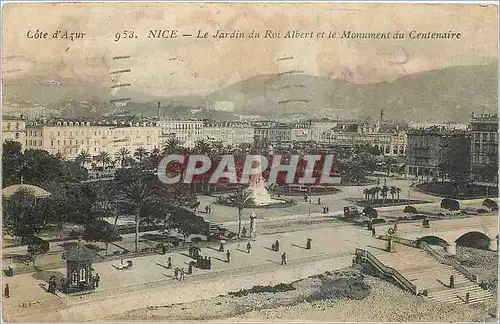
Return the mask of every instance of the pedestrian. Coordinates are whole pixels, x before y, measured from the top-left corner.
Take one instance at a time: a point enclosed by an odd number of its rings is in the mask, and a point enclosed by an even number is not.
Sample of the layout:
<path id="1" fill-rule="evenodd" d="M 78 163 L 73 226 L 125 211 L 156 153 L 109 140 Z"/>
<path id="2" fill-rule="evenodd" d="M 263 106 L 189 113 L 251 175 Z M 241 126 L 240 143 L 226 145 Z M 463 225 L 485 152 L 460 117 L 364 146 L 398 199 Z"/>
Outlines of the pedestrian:
<path id="1" fill-rule="evenodd" d="M 188 274 L 192 274 L 193 270 L 193 261 L 192 261 L 190 262 L 189 263 L 188 270 Z"/>
<path id="2" fill-rule="evenodd" d="M 171 269 L 172 267 L 171 257 L 168 257 L 167 262 L 167 269 Z"/>
<path id="3" fill-rule="evenodd" d="M 224 252 L 224 246 L 223 242 L 220 242 L 219 251 L 220 252 Z"/>
<path id="4" fill-rule="evenodd" d="M 229 264 L 230 260 L 230 252 L 231 251 L 227 250 L 226 255 L 226 262 L 228 262 Z"/>
<path id="5" fill-rule="evenodd" d="M 449 281 L 449 286 L 450 288 L 454 288 L 454 277 L 455 276 L 451 275 Z"/>
<path id="6" fill-rule="evenodd" d="M 249 241 L 246 246 L 247 253 L 250 253 L 251 249 L 251 244 Z"/>
<path id="7" fill-rule="evenodd" d="M 97 288 L 99 287 L 100 277 L 98 273 L 96 273 L 95 278 L 96 288 Z"/>
<path id="8" fill-rule="evenodd" d="M 306 249 L 311 249 L 311 243 L 312 239 L 311 238 L 307 238 L 306 247 Z"/>
<path id="9" fill-rule="evenodd" d="M 208 257 L 208 268 L 210 271 L 211 267 L 211 257 Z"/>
<path id="10" fill-rule="evenodd" d="M 275 242 L 275 251 L 279 251 L 279 242 L 277 239 Z"/>
<path id="11" fill-rule="evenodd" d="M 323 214 L 326 214 L 326 208 L 327 207 L 323 206 Z"/>
<path id="12" fill-rule="evenodd" d="M 208 207 L 208 210 L 209 213 L 210 215 L 212 210 L 211 205 L 208 205 L 209 209 Z"/>
<path id="13" fill-rule="evenodd" d="M 287 264 L 286 261 L 286 254 L 284 251 L 281 256 L 281 265 L 285 265 Z"/>
<path id="14" fill-rule="evenodd" d="M 203 269 L 207 269 L 209 268 L 208 263 L 208 258 L 209 257 L 205 256 L 203 262 Z"/>
<path id="15" fill-rule="evenodd" d="M 470 298 L 470 294 L 468 291 L 465 296 L 465 303 L 467 303 L 468 305 Z"/>
<path id="16" fill-rule="evenodd" d="M 179 273 L 179 269 L 177 266 L 174 270 L 174 275 L 175 279 L 179 280 L 178 279 Z"/>
<path id="17" fill-rule="evenodd" d="M 242 230 L 242 236 L 245 237 L 246 237 L 247 231 L 246 227 L 243 227 Z"/>
<path id="18" fill-rule="evenodd" d="M 184 268 L 181 268 L 180 273 L 180 280 L 185 280 L 185 272 Z"/>
<path id="19" fill-rule="evenodd" d="M 321 198 L 318 198 L 317 202 L 319 206 L 320 204 L 321 206 Z"/>
<path id="20" fill-rule="evenodd" d="M 326 209 L 327 214 L 329 214 L 329 207 L 327 204 Z"/>
<path id="21" fill-rule="evenodd" d="M 9 298 L 10 296 L 10 289 L 8 284 L 5 285 L 4 294 L 6 298 Z"/>
<path id="22" fill-rule="evenodd" d="M 209 212 L 209 207 L 207 204 L 205 207 L 205 213 L 208 214 Z"/>
<path id="23" fill-rule="evenodd" d="M 397 223 L 394 223 L 394 231 L 396 234 L 397 230 Z"/>
<path id="24" fill-rule="evenodd" d="M 373 237 L 377 236 L 376 235 L 376 232 L 375 227 L 373 227 L 371 228 L 372 236 Z"/>

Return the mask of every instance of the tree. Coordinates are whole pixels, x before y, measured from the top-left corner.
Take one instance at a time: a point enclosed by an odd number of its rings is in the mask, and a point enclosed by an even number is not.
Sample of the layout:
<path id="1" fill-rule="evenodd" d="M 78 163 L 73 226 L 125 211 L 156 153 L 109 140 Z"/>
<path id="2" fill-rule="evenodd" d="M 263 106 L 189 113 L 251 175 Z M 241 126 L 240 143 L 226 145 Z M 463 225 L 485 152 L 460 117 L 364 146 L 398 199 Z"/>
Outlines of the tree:
<path id="1" fill-rule="evenodd" d="M 75 162 L 82 167 L 84 167 L 85 163 L 90 160 L 91 156 L 87 151 L 83 150 L 82 150 L 77 157 L 76 156 Z"/>
<path id="2" fill-rule="evenodd" d="M 381 195 L 383 199 L 383 203 L 385 203 L 388 195 L 389 190 L 388 186 L 384 185 L 381 189 L 381 191 L 380 189 Z"/>
<path id="3" fill-rule="evenodd" d="M 29 190 L 22 188 L 9 198 L 3 198 L 3 222 L 7 232 L 16 237 L 18 237 L 24 240 L 33 236 L 39 232 L 43 227 L 45 223 L 43 218 L 41 217 L 36 204 L 36 198 Z"/>
<path id="4" fill-rule="evenodd" d="M 378 200 L 379 198 L 379 192 L 383 189 L 380 187 L 376 186 L 372 188 L 374 197 L 374 201 Z"/>
<path id="5" fill-rule="evenodd" d="M 409 214 L 411 217 L 411 214 L 415 214 L 417 213 L 417 209 L 414 206 L 408 205 L 404 208 L 403 212 Z"/>
<path id="6" fill-rule="evenodd" d="M 400 189 L 402 188 L 396 187 L 395 186 L 395 190 L 397 195 L 397 199 L 398 203 L 400 199 L 400 194 L 402 190 Z"/>
<path id="7" fill-rule="evenodd" d="M 142 170 L 135 168 L 130 169 L 122 169 L 117 175 L 115 181 L 114 195 L 115 199 L 114 201 L 122 212 L 134 214 L 135 220 L 135 251 L 138 251 L 139 228 L 140 218 L 150 216 L 153 210 L 155 213 L 168 212 L 168 208 L 175 205 L 180 205 L 189 198 L 186 194 L 183 200 L 180 196 L 184 193 L 178 194 L 174 192 L 168 192 L 162 187 L 157 178 L 152 174 L 143 172 Z"/>
<path id="8" fill-rule="evenodd" d="M 390 176 L 390 174 L 392 171 L 393 166 L 396 165 L 397 161 L 394 158 L 390 157 L 386 160 L 387 175 Z"/>
<path id="9" fill-rule="evenodd" d="M 30 256 L 30 258 L 32 261 L 34 268 L 36 265 L 36 257 L 39 255 L 47 253 L 50 249 L 50 245 L 48 241 L 42 239 L 36 236 L 31 236 L 27 238 L 27 251 Z"/>
<path id="10" fill-rule="evenodd" d="M 369 199 L 370 194 L 370 190 L 371 189 L 367 188 L 363 190 L 363 193 L 366 201 L 370 200 Z"/>
<path id="11" fill-rule="evenodd" d="M 24 160 L 24 156 L 22 152 L 22 147 L 20 142 L 14 141 L 5 141 L 2 146 L 2 179 L 3 187 L 6 187 L 10 185 L 19 183 L 20 178 Z"/>
<path id="12" fill-rule="evenodd" d="M 143 167 L 143 162 L 146 157 L 147 157 L 148 153 L 146 149 L 142 147 L 138 147 L 134 153 L 134 157 L 138 160 L 140 166 Z"/>
<path id="13" fill-rule="evenodd" d="M 244 189 L 240 189 L 240 190 L 230 194 L 227 199 L 227 201 L 230 205 L 235 206 L 238 210 L 238 235 L 240 238 L 241 232 L 242 216 L 242 212 L 244 208 L 247 208 L 253 206 L 254 202 L 250 192 Z"/>
<path id="14" fill-rule="evenodd" d="M 111 243 L 119 240 L 119 236 L 117 231 L 115 227 L 111 224 L 104 220 L 98 220 L 90 224 L 85 225 L 85 229 L 83 235 L 83 239 L 88 242 L 103 242 L 106 247 L 105 255 L 108 256 L 108 249 L 109 243 Z"/>
<path id="15" fill-rule="evenodd" d="M 194 148 L 194 153 L 197 154 L 207 154 L 211 151 L 211 147 L 210 144 L 203 140 L 199 140 L 201 141 L 197 141 Z"/>
<path id="16" fill-rule="evenodd" d="M 124 148 L 121 148 L 116 154 L 116 158 L 119 160 L 121 168 L 124 168 L 126 164 L 130 157 L 131 153 L 128 149 Z"/>
<path id="17" fill-rule="evenodd" d="M 450 212 L 460 210 L 460 205 L 458 201 L 457 200 L 449 199 L 442 199 L 440 206 L 440 207 L 444 209 L 448 209 Z"/>
<path id="18" fill-rule="evenodd" d="M 490 213 L 493 208 L 498 208 L 498 204 L 493 200 L 488 198 L 484 200 L 482 204 L 483 206 L 487 207 Z"/>
<path id="19" fill-rule="evenodd" d="M 363 211 L 367 217 L 371 218 L 373 219 L 378 217 L 378 211 L 374 208 L 370 206 L 368 206 L 364 208 Z"/>
<path id="20" fill-rule="evenodd" d="M 184 208 L 176 208 L 171 214 L 168 220 L 168 228 L 175 229 L 182 233 L 185 242 L 189 234 L 199 234 L 207 236 L 209 235 L 209 224 L 205 221 L 203 217 L 195 215 L 197 214 Z"/>
<path id="21" fill-rule="evenodd" d="M 111 162 L 111 158 L 108 152 L 103 151 L 98 154 L 98 159 L 102 164 L 103 168 L 105 168 Z"/>
<path id="22" fill-rule="evenodd" d="M 171 138 L 167 140 L 163 150 L 164 155 L 177 154 L 181 153 L 180 142 L 178 139 L 174 138 Z"/>
<path id="23" fill-rule="evenodd" d="M 390 191 L 391 198 L 394 203 L 395 194 L 396 195 L 397 193 L 397 188 L 395 186 L 391 186 L 389 191 Z"/>

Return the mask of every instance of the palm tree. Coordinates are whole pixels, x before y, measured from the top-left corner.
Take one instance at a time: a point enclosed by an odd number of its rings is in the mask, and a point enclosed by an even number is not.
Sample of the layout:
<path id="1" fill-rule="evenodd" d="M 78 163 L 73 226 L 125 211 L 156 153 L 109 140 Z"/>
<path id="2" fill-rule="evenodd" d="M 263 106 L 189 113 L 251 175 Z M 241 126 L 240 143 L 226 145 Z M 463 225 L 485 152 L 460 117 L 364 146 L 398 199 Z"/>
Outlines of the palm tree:
<path id="1" fill-rule="evenodd" d="M 91 157 L 90 153 L 84 150 L 82 150 L 76 158 L 75 162 L 76 161 L 82 168 L 85 164 Z"/>
<path id="2" fill-rule="evenodd" d="M 115 197 L 116 197 L 115 202 L 128 211 L 133 212 L 135 219 L 135 252 L 138 252 L 139 226 L 139 219 L 144 210 L 148 210 L 153 205 L 157 203 L 160 199 L 159 192 L 160 188 L 153 186 L 150 178 L 146 177 L 140 170 L 134 169 L 125 169 L 117 178 Z"/>
<path id="3" fill-rule="evenodd" d="M 365 200 L 369 200 L 370 190 L 371 189 L 367 188 L 363 190 L 364 195 L 365 199 Z"/>
<path id="4" fill-rule="evenodd" d="M 380 193 L 381 191 L 381 195 L 383 199 L 383 203 L 387 202 L 386 201 L 389 190 L 389 188 L 385 185 L 381 188 Z"/>
<path id="5" fill-rule="evenodd" d="M 127 161 L 130 157 L 131 152 L 129 150 L 125 148 L 121 148 L 116 154 L 116 158 L 120 161 L 121 168 L 125 168 L 124 167 Z"/>
<path id="6" fill-rule="evenodd" d="M 178 139 L 174 138 L 171 138 L 167 140 L 163 150 L 163 154 L 166 155 L 173 154 L 177 154 L 181 151 L 180 146 L 180 142 Z"/>
<path id="7" fill-rule="evenodd" d="M 394 199 L 397 192 L 397 190 L 395 186 L 391 186 L 390 189 L 390 193 L 392 201 L 394 202 Z"/>
<path id="8" fill-rule="evenodd" d="M 381 188 L 377 186 L 375 187 L 373 187 L 373 189 L 374 201 L 378 200 L 379 194 L 379 193 L 381 190 Z"/>
<path id="9" fill-rule="evenodd" d="M 103 168 L 111 162 L 111 158 L 108 152 L 103 151 L 98 154 L 98 160 L 102 163 L 103 167 Z"/>
<path id="10" fill-rule="evenodd" d="M 139 160 L 139 164 L 142 168 L 142 164 L 144 159 L 148 154 L 147 150 L 145 148 L 141 147 L 138 147 L 134 153 L 134 157 Z"/>
<path id="11" fill-rule="evenodd" d="M 396 187 L 395 186 L 395 190 L 397 195 L 397 199 L 398 203 L 400 199 L 400 194 L 402 190 L 400 189 L 402 188 Z"/>
<path id="12" fill-rule="evenodd" d="M 211 150 L 210 144 L 207 142 L 203 140 L 199 140 L 201 141 L 197 141 L 194 148 L 194 152 L 198 154 L 208 154 Z"/>
<path id="13" fill-rule="evenodd" d="M 253 198 L 250 197 L 251 193 L 244 189 L 241 189 L 229 195 L 227 199 L 227 202 L 233 206 L 237 207 L 239 216 L 238 221 L 238 237 L 240 237 L 241 233 L 242 216 L 242 212 L 244 208 L 247 208 L 253 206 Z"/>

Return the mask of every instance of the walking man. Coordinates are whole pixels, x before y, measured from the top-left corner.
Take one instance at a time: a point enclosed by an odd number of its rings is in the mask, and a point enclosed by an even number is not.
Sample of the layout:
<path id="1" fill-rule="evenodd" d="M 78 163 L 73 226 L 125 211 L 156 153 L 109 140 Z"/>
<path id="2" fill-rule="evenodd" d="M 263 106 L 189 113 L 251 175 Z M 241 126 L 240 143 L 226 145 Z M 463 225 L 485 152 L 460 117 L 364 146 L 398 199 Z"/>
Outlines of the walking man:
<path id="1" fill-rule="evenodd" d="M 468 305 L 470 298 L 470 294 L 468 291 L 465 296 L 465 303 L 467 303 Z"/>
<path id="2" fill-rule="evenodd" d="M 6 298 L 9 298 L 10 296 L 10 289 L 8 284 L 5 285 L 4 294 Z"/>
<path id="3" fill-rule="evenodd" d="M 279 242 L 277 239 L 275 242 L 275 251 L 279 251 Z"/>
<path id="4" fill-rule="evenodd" d="M 374 227 L 373 226 L 371 230 L 372 234 L 372 237 L 375 237 L 376 236 L 376 232 Z"/>
<path id="5" fill-rule="evenodd" d="M 450 288 L 454 288 L 454 277 L 452 274 L 450 277 L 450 281 L 449 286 Z"/>
<path id="6" fill-rule="evenodd" d="M 306 245 L 306 249 L 309 249 L 307 250 L 311 249 L 311 243 L 312 239 L 311 238 L 307 238 Z"/>
<path id="7" fill-rule="evenodd" d="M 185 272 L 184 268 L 181 268 L 180 273 L 180 280 L 185 280 Z"/>
<path id="8" fill-rule="evenodd" d="M 226 262 L 228 262 L 229 264 L 230 260 L 230 252 L 231 251 L 227 250 L 226 255 Z"/>
<path id="9" fill-rule="evenodd" d="M 319 206 L 320 204 L 321 206 L 321 198 L 318 198 L 317 202 Z"/>
<path id="10" fill-rule="evenodd" d="M 100 277 L 98 273 L 96 273 L 95 278 L 95 283 L 97 289 L 99 287 Z"/>
<path id="11" fill-rule="evenodd" d="M 281 256 L 281 265 L 285 265 L 287 264 L 286 261 L 286 254 L 284 251 Z"/>
<path id="12" fill-rule="evenodd" d="M 168 257 L 167 262 L 167 269 L 171 269 L 172 267 L 171 257 Z"/>
<path id="13" fill-rule="evenodd" d="M 246 246 L 247 253 L 250 253 L 251 249 L 251 245 L 249 241 Z"/>
<path id="14" fill-rule="evenodd" d="M 177 281 L 178 279 L 179 273 L 179 269 L 177 266 L 174 270 L 174 276 Z"/>

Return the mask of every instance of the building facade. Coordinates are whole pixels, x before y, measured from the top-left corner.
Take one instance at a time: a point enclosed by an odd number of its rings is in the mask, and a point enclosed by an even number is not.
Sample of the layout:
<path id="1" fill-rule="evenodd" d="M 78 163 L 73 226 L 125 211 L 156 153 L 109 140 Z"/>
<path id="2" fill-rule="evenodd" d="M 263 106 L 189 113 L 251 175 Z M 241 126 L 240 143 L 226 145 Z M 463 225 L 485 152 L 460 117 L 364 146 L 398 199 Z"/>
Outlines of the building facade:
<path id="1" fill-rule="evenodd" d="M 471 143 L 471 171 L 473 181 L 488 183 L 498 187 L 498 115 L 478 115 L 472 114 L 472 119 L 469 126 L 472 134 Z"/>
<path id="2" fill-rule="evenodd" d="M 208 142 L 221 142 L 226 145 L 237 145 L 241 144 L 246 143 L 250 144 L 254 142 L 254 128 L 251 124 L 244 122 L 222 122 L 210 121 L 208 120 L 203 122 L 203 139 Z"/>
<path id="3" fill-rule="evenodd" d="M 438 127 L 433 127 L 426 129 L 416 129 L 408 131 L 408 147 L 406 163 L 407 173 L 411 175 L 422 176 L 445 177 L 447 178 L 460 173 L 462 177 L 469 173 L 470 165 L 470 145 L 471 137 L 469 132 L 461 130 L 449 130 Z"/>
<path id="4" fill-rule="evenodd" d="M 75 158 L 83 151 L 87 152 L 90 156 L 97 156 L 101 152 L 105 152 L 114 157 L 118 151 L 123 148 L 127 149 L 132 153 L 139 148 L 143 148 L 149 151 L 160 148 L 159 140 L 160 136 L 161 128 L 152 123 L 142 122 L 130 123 L 118 122 L 108 122 L 104 123 L 84 121 L 48 121 L 43 123 L 35 122 L 26 126 L 25 149 L 38 149 L 45 150 L 52 154 L 61 154 L 63 157 L 71 159 Z"/>
<path id="5" fill-rule="evenodd" d="M 157 126 L 161 128 L 160 142 L 163 146 L 168 139 L 174 138 L 178 140 L 182 146 L 187 147 L 194 147 L 195 143 L 200 140 L 204 139 L 203 126 L 203 121 L 199 120 L 183 120 L 165 119 L 161 119 L 157 122 Z"/>
<path id="6" fill-rule="evenodd" d="M 407 153 L 407 138 L 406 131 L 397 126 L 391 127 L 381 127 L 379 123 L 370 124 L 368 123 L 359 124 L 355 122 L 349 123 L 341 123 L 325 134 L 325 143 L 347 147 L 354 147 L 360 145 L 369 145 L 378 149 L 381 156 L 399 158 L 404 158 Z"/>
<path id="7" fill-rule="evenodd" d="M 23 117 L 2 116 L 2 138 L 3 142 L 8 141 L 16 141 L 20 143 L 24 149 L 25 143 L 25 132 L 26 122 Z"/>

